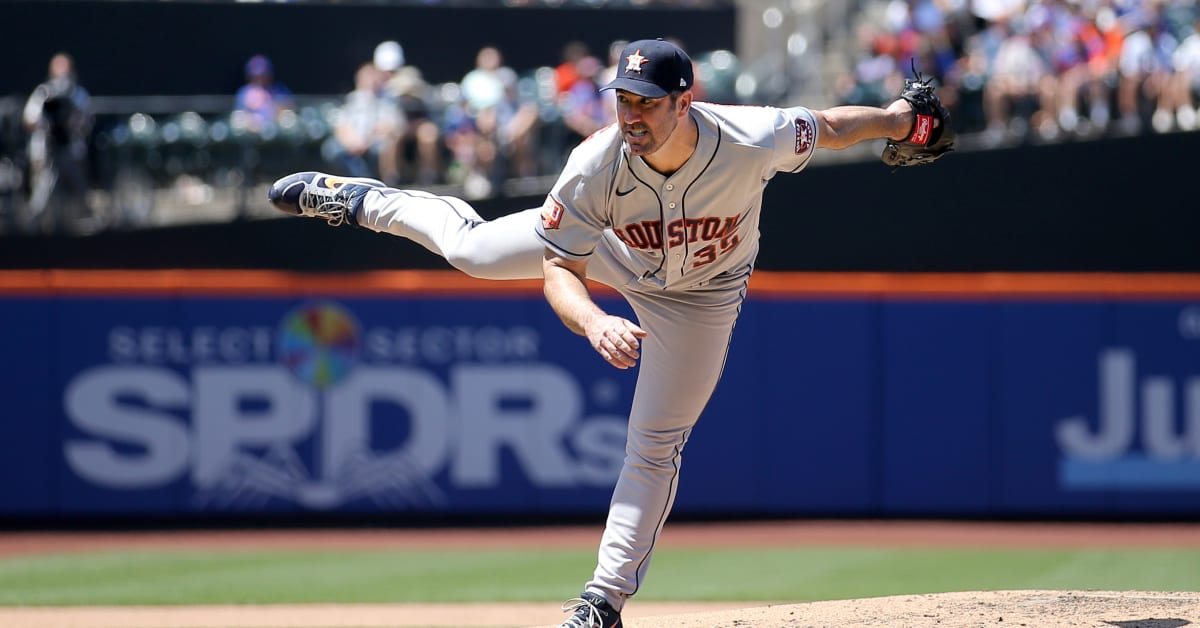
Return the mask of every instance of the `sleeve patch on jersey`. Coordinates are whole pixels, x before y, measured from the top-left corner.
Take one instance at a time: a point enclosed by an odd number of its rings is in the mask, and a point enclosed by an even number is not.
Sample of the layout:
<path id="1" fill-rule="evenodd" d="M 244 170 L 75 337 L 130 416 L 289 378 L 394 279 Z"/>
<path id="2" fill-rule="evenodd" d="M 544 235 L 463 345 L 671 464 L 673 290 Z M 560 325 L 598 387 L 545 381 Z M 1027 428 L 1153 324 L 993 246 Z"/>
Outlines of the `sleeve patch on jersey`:
<path id="1" fill-rule="evenodd" d="M 795 144 L 795 154 L 799 155 L 805 153 L 813 146 L 814 136 L 814 131 L 813 127 L 807 119 L 802 117 L 796 117 L 795 122 L 796 139 Z"/>
<path id="2" fill-rule="evenodd" d="M 541 214 L 542 225 L 544 229 L 550 230 L 559 228 L 565 210 L 564 206 L 552 197 L 548 196 L 543 206 Z"/>

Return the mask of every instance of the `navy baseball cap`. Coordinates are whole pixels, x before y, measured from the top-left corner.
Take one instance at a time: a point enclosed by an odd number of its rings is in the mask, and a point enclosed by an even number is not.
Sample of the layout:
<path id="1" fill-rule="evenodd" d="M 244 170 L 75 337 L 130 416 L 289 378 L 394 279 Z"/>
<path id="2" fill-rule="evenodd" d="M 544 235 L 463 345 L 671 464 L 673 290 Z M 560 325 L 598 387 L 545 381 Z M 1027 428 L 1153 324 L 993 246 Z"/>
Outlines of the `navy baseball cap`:
<path id="1" fill-rule="evenodd" d="M 689 89 L 694 82 L 692 61 L 686 52 L 677 46 L 661 39 L 634 41 L 625 46 L 618 62 L 618 72 L 616 78 L 601 88 L 601 90 L 616 89 L 625 90 L 644 97 L 655 98 L 665 97 L 671 92 Z"/>

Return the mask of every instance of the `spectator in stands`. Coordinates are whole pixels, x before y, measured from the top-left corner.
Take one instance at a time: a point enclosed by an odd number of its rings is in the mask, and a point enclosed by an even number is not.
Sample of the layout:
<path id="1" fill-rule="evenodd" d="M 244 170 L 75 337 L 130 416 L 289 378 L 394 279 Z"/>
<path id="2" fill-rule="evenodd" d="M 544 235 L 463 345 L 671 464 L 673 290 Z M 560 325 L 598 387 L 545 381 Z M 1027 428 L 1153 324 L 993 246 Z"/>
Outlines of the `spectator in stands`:
<path id="1" fill-rule="evenodd" d="M 485 46 L 477 53 L 476 66 L 461 80 L 461 88 L 466 114 L 472 121 L 475 132 L 477 174 L 485 177 L 492 186 L 504 178 L 515 176 L 532 176 L 537 173 L 534 140 L 537 128 L 538 112 L 536 103 L 521 101 L 517 88 L 517 74 L 504 64 L 500 51 L 493 46 Z"/>
<path id="2" fill-rule="evenodd" d="M 983 93 L 990 76 L 990 61 L 984 40 L 977 33 L 968 37 L 964 43 L 964 49 L 954 71 L 957 107 L 952 111 L 956 126 L 964 132 L 977 132 L 986 130 L 986 118 L 983 105 Z"/>
<path id="3" fill-rule="evenodd" d="M 1169 89 L 1171 103 L 1176 113 L 1176 121 L 1180 130 L 1189 131 L 1200 128 L 1200 109 L 1196 108 L 1196 98 L 1200 91 L 1200 14 L 1192 24 L 1190 33 L 1186 35 L 1172 56 L 1172 73 Z"/>
<path id="4" fill-rule="evenodd" d="M 355 75 L 355 89 L 346 95 L 344 103 L 339 111 L 331 143 L 333 159 L 349 176 L 379 178 L 386 182 L 398 180 L 396 155 L 405 121 L 395 103 L 385 97 L 383 89 L 385 75 L 370 62 L 359 67 Z"/>
<path id="5" fill-rule="evenodd" d="M 41 220 L 43 228 L 56 228 L 65 220 L 90 220 L 92 216 L 87 201 L 87 193 L 90 187 L 88 173 L 88 147 L 94 119 L 89 92 L 78 82 L 73 58 L 68 53 L 57 53 L 50 59 L 47 79 L 35 88 L 25 104 L 22 119 L 29 136 L 28 149 L 31 185 L 30 210 L 35 220 Z M 78 216 L 51 216 L 48 211 L 51 195 L 56 191 L 62 193 L 66 202 L 63 210 L 77 212 Z"/>
<path id="6" fill-rule="evenodd" d="M 1039 137 L 1044 140 L 1052 140 L 1059 137 L 1060 132 L 1074 133 L 1078 127 L 1080 94 L 1088 76 L 1087 58 L 1078 38 L 1078 29 L 1075 24 L 1076 17 L 1063 1 L 1056 0 L 1045 0 L 1030 7 L 1026 14 L 1028 20 L 1035 24 L 1033 39 L 1038 54 L 1045 60 L 1051 74 L 1043 79 L 1044 101 L 1035 124 Z"/>
<path id="7" fill-rule="evenodd" d="M 1085 53 L 1087 61 L 1087 76 L 1082 95 L 1086 101 L 1088 125 L 1093 132 L 1106 132 L 1111 116 L 1111 106 L 1113 98 L 1113 88 L 1117 83 L 1119 58 L 1123 40 L 1123 35 L 1117 21 L 1115 11 L 1104 3 L 1098 6 L 1079 6 L 1081 20 L 1076 24 L 1078 41 Z"/>
<path id="8" fill-rule="evenodd" d="M 1053 116 L 1054 77 L 1047 61 L 1035 47 L 1030 26 L 1023 17 L 1010 20 L 1001 20 L 992 25 L 1002 37 L 990 67 L 988 83 L 984 87 L 984 108 L 990 141 L 1001 141 L 1007 137 L 1024 138 L 1031 125 L 1037 127 L 1049 116 Z"/>
<path id="9" fill-rule="evenodd" d="M 237 91 L 233 119 L 234 125 L 255 132 L 261 132 L 277 123 L 281 113 L 294 109 L 294 99 L 287 87 L 275 80 L 271 61 L 263 55 L 254 55 L 246 62 L 244 70 L 247 82 Z"/>
<path id="10" fill-rule="evenodd" d="M 449 156 L 445 177 L 448 183 L 463 185 L 463 197 L 470 199 L 484 198 L 492 194 L 492 184 L 488 175 L 494 155 L 494 145 L 481 135 L 473 116 L 469 115 L 467 105 L 457 84 L 450 84 L 447 93 L 453 94 L 453 99 L 448 101 L 443 112 L 441 134 Z"/>
<path id="11" fill-rule="evenodd" d="M 1195 0 L 875 0 L 860 12 L 858 56 L 847 71 L 834 80 L 834 97 L 842 104 L 858 102 L 869 104 L 897 90 L 886 85 L 910 74 L 908 59 L 914 56 L 921 74 L 935 76 L 943 102 L 953 111 L 962 131 L 979 127 L 976 111 L 985 112 L 988 143 L 1023 137 L 1031 130 L 1044 141 L 1065 133 L 1083 136 L 1111 131 L 1138 133 L 1145 119 L 1156 132 L 1200 128 L 1195 79 L 1180 77 L 1192 73 L 1190 57 L 1200 55 L 1180 43 L 1195 32 L 1199 6 Z M 1110 130 L 1113 106 L 1121 120 Z"/>
<path id="12" fill-rule="evenodd" d="M 1121 115 L 1120 126 L 1123 133 L 1136 133 L 1142 127 L 1142 111 L 1152 111 L 1151 122 L 1154 129 L 1160 132 L 1169 131 L 1173 124 L 1173 114 L 1160 106 L 1159 100 L 1162 95 L 1171 71 L 1172 61 L 1171 57 L 1177 42 L 1165 26 L 1160 8 L 1155 4 L 1149 3 L 1125 15 L 1124 19 L 1129 28 L 1124 40 L 1119 61 L 1118 107 Z"/>
<path id="13" fill-rule="evenodd" d="M 398 108 L 405 121 L 400 131 L 398 147 L 396 153 L 396 171 L 399 179 L 426 185 L 436 183 L 440 180 L 442 159 L 441 132 L 436 121 L 437 113 L 431 103 L 430 87 L 425 81 L 419 69 L 407 63 L 403 49 L 398 42 L 388 40 L 380 43 L 374 51 L 373 65 L 384 74 L 384 93 Z"/>
<path id="14" fill-rule="evenodd" d="M 561 62 L 555 68 L 555 93 L 560 96 L 568 92 L 579 79 L 578 66 L 579 61 L 586 57 L 590 56 L 590 52 L 585 42 L 574 40 L 567 43 L 563 48 Z"/>
<path id="15" fill-rule="evenodd" d="M 599 58 L 588 55 L 576 61 L 576 79 L 568 90 L 559 96 L 558 102 L 564 124 L 570 132 L 565 142 L 566 146 L 572 147 L 598 130 L 616 121 L 615 108 L 609 107 L 607 101 L 599 90 L 601 84 L 596 80 L 602 68 Z"/>

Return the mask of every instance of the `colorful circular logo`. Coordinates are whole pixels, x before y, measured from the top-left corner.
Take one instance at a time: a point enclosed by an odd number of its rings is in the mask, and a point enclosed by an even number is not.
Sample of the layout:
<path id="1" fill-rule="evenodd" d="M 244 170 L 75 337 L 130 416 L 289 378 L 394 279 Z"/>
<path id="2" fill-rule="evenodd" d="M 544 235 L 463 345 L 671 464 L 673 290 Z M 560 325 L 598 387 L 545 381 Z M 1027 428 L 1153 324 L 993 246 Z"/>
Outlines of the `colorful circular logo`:
<path id="1" fill-rule="evenodd" d="M 324 388 L 334 385 L 348 375 L 358 360 L 361 345 L 359 324 L 352 314 L 341 305 L 329 302 L 318 302 L 299 306 L 285 316 L 279 330 L 279 355 L 281 363 L 301 380 L 317 388 Z"/>

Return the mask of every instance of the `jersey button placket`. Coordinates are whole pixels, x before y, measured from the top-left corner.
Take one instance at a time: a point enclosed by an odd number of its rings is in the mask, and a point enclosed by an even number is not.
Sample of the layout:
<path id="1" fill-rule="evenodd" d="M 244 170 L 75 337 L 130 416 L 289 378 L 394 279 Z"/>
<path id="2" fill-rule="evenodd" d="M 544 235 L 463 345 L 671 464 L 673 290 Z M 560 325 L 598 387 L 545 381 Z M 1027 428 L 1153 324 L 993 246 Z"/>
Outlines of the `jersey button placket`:
<path id="1" fill-rule="evenodd" d="M 675 188 L 674 184 L 668 182 L 663 185 L 663 191 L 662 196 L 667 209 L 666 224 L 680 218 L 677 212 L 678 203 L 672 197 L 672 193 Z M 669 251 L 669 255 L 667 259 L 667 268 L 669 277 L 676 277 L 682 273 L 683 265 L 683 259 L 682 248 L 674 248 Z"/>

